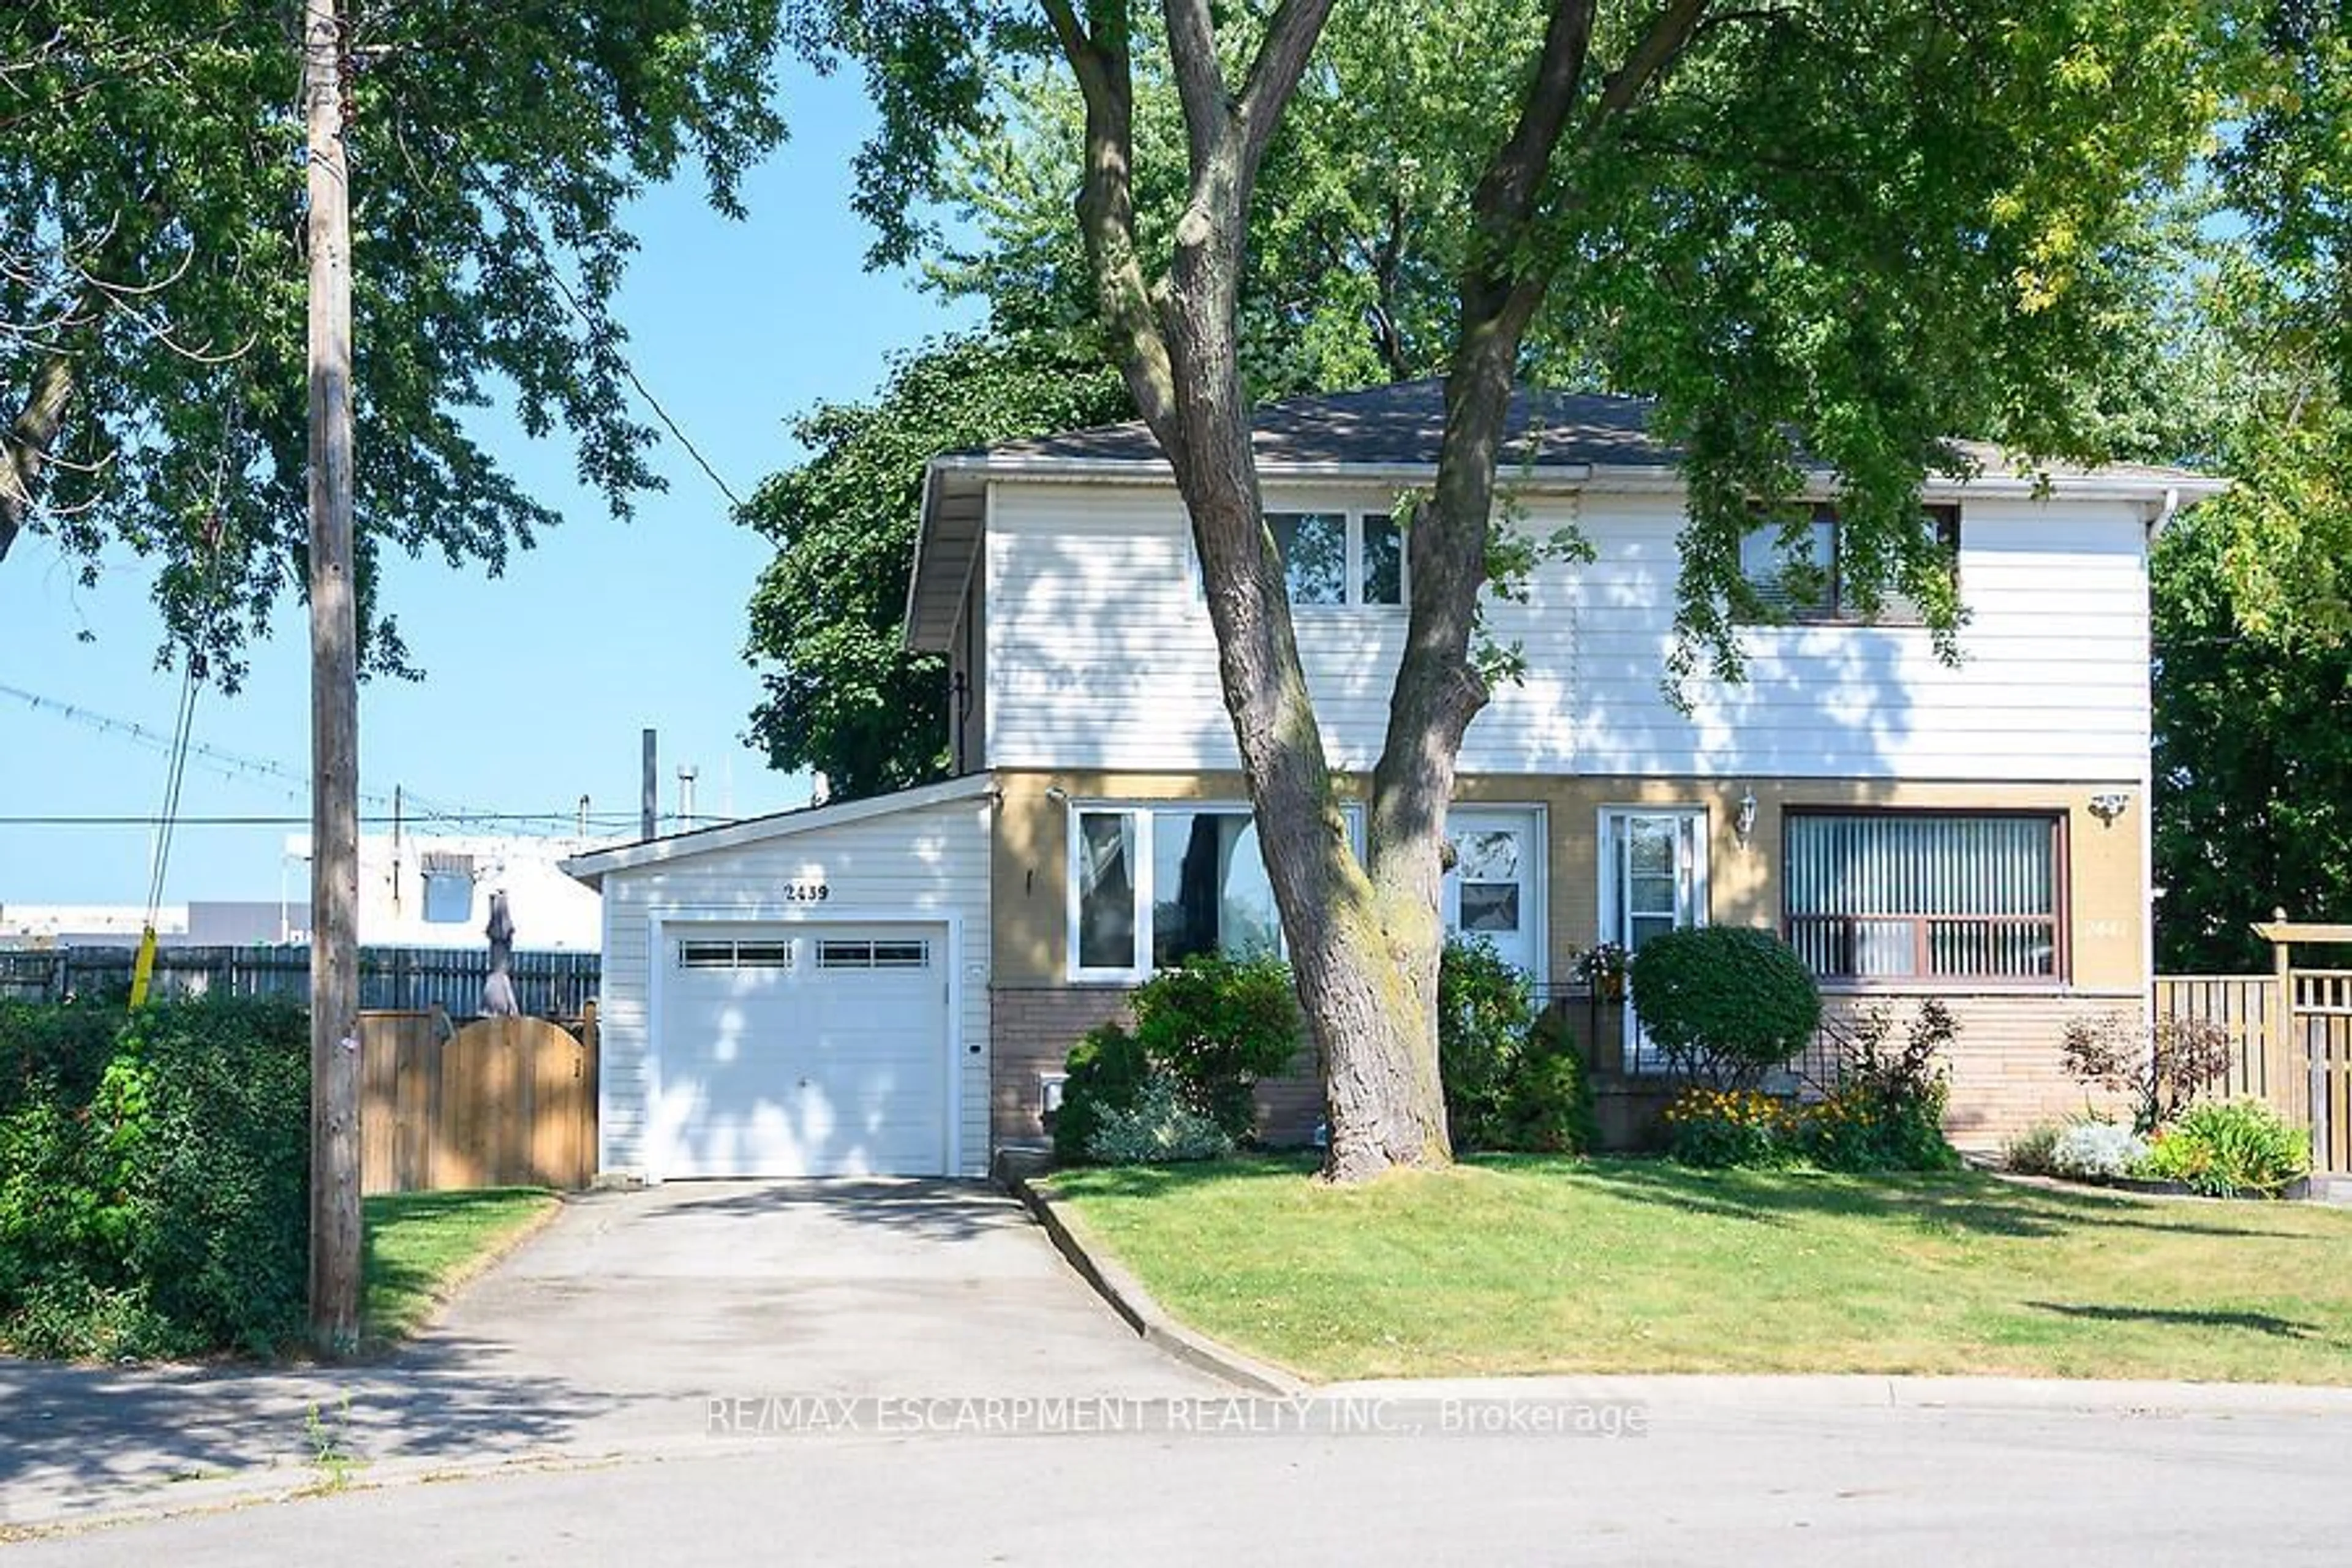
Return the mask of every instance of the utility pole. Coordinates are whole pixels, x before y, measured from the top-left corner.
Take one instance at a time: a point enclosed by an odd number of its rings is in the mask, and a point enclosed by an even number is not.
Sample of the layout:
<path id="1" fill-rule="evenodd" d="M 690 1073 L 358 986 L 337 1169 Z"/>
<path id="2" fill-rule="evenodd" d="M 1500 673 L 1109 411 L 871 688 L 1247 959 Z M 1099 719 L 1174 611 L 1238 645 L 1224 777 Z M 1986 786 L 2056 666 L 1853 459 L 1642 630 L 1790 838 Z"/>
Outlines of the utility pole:
<path id="1" fill-rule="evenodd" d="M 310 600 L 312 662 L 312 814 L 310 1015 L 311 1097 L 310 1300 L 311 1338 L 325 1355 L 347 1354 L 359 1345 L 362 1240 L 360 1191 L 360 1061 L 358 1013 L 356 618 L 353 528 L 352 284 L 340 0 L 303 0 L 303 95 L 308 142 Z"/>
<path id="2" fill-rule="evenodd" d="M 658 795 L 657 744 L 656 729 L 646 727 L 642 733 L 641 837 L 649 841 L 657 835 Z"/>

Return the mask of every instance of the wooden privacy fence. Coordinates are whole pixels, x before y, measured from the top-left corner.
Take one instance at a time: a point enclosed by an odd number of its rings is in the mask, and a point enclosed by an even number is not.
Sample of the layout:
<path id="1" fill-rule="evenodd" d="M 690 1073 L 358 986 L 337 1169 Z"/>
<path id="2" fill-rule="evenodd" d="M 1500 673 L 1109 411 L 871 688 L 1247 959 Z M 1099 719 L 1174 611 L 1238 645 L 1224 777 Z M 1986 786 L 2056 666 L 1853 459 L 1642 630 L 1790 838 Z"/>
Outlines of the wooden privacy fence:
<path id="1" fill-rule="evenodd" d="M 596 1164 L 597 1030 L 592 1006 L 577 1030 L 529 1016 L 482 1018 L 453 1029 L 444 1013 L 415 1011 L 367 1013 L 362 1016 L 362 1184 L 363 1193 L 436 1191 L 512 1185 L 580 1189 L 593 1181 Z"/>
<path id="2" fill-rule="evenodd" d="M 2254 928 L 2274 943 L 2278 963 L 2268 976 L 2158 976 L 2154 983 L 2153 1010 L 2158 1018 L 2205 1021 L 2221 1026 L 2231 1044 L 2231 1066 L 2216 1092 L 2263 1100 L 2290 1122 L 2310 1130 L 2315 1169 L 2332 1174 L 2352 1173 L 2352 970 L 2293 968 L 2292 947 L 2295 942 L 2352 942 L 2352 927 L 2310 925 L 2281 921 Z"/>

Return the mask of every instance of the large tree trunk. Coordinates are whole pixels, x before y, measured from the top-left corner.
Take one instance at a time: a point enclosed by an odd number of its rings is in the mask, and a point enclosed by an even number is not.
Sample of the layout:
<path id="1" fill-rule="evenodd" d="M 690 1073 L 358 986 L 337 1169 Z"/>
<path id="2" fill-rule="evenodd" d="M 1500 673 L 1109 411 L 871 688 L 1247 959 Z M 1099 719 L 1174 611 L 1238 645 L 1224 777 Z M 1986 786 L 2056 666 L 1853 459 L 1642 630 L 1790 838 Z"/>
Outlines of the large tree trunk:
<path id="1" fill-rule="evenodd" d="M 1367 858 L 1354 856 L 1298 656 L 1280 561 L 1265 521 L 1239 366 L 1237 306 L 1250 195 L 1258 161 L 1318 37 L 1331 0 L 1280 0 L 1241 93 L 1227 90 L 1207 0 L 1163 0 L 1170 53 L 1184 112 L 1192 182 L 1164 290 L 1153 290 L 1141 268 L 1131 219 L 1132 103 L 1124 0 L 1091 0 L 1083 23 L 1072 0 L 1043 0 L 1087 104 L 1086 177 L 1078 205 L 1114 359 L 1169 461 L 1189 512 L 1219 648 L 1221 680 L 1309 1031 L 1321 1054 L 1331 1137 L 1325 1175 L 1340 1182 L 1451 1158 L 1436 1043 L 1445 813 L 1465 731 L 1488 697 L 1471 656 L 1499 456 L 1519 346 L 1542 297 L 1546 271 L 1529 257 L 1550 159 L 1579 101 L 1594 19 L 1595 0 L 1558 0 L 1519 118 L 1489 165 L 1472 203 L 1478 237 L 1461 287 L 1462 315 L 1446 390 L 1446 424 L 1434 493 L 1410 519 L 1412 610 L 1382 753 L 1373 774 Z M 1680 50 L 1706 0 L 1672 0 L 1601 90 L 1587 132 L 1596 135 Z"/>
<path id="2" fill-rule="evenodd" d="M 26 405 L 0 438 L 0 562 L 4 560 L 30 517 L 37 500 L 43 470 L 61 430 L 74 383 L 70 363 L 63 355 L 53 355 L 40 364 Z"/>

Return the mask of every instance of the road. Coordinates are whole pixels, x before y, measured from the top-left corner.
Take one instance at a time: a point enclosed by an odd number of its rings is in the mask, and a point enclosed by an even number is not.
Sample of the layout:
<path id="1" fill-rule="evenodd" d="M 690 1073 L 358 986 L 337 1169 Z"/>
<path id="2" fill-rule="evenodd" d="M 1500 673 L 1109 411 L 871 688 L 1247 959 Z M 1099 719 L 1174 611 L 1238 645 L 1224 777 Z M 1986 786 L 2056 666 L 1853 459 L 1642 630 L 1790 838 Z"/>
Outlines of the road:
<path id="1" fill-rule="evenodd" d="M 738 1404 L 712 1414 L 703 1444 L 613 1460 L 424 1483 L 356 1471 L 336 1494 L 31 1541 L 8 1549 L 10 1567 L 163 1561 L 186 1568 L 299 1560 L 350 1564 L 1062 1563 L 1615 1563 L 2116 1565 L 2337 1563 L 2352 1540 L 2351 1418 L 2342 1409 L 2026 1404 L 1943 1406 L 1792 1398 L 1790 1386 L 1760 1380 L 1614 1404 L 1495 1402 L 1475 1408 L 1493 1422 L 1554 1428 L 1469 1434 L 1441 1399 L 1368 1396 L 1304 1407 L 1273 1400 L 1152 1402 L 1123 1430 L 1120 1406 L 1000 1408 L 994 1432 L 982 1407 Z"/>

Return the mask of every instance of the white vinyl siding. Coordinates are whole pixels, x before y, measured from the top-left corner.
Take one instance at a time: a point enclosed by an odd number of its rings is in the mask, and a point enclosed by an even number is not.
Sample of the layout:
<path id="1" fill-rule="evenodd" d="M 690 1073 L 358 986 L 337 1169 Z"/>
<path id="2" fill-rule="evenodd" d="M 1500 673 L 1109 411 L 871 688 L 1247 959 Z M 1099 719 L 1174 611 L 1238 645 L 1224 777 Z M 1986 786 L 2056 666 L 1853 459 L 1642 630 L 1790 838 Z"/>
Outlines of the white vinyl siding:
<path id="1" fill-rule="evenodd" d="M 1789 816 L 1784 835 L 1788 937 L 1815 973 L 1826 979 L 1956 979 L 2006 982 L 2053 982 L 2062 978 L 2064 954 L 2060 868 L 2063 826 L 2055 815 L 1969 815 L 1918 812 L 1848 814 L 1806 812 Z"/>
<path id="2" fill-rule="evenodd" d="M 1645 775 L 2139 781 L 2147 765 L 2149 710 L 2144 510 L 2128 502 L 2007 500 L 1966 501 L 1959 574 L 1969 615 L 1957 668 L 1940 663 L 1923 627 L 1827 624 L 1744 629 L 1749 679 L 1742 685 L 1694 682 L 1679 712 L 1659 688 L 1671 652 L 1681 504 L 1671 493 L 1527 497 L 1521 527 L 1539 539 L 1571 524 L 1586 532 L 1594 560 L 1546 562 L 1533 573 L 1525 599 L 1488 605 L 1486 636 L 1524 656 L 1525 679 L 1501 684 L 1464 740 L 1462 772 Z M 991 645 L 985 663 L 987 761 L 995 767 L 1182 772 L 1238 766 L 1206 611 L 1194 588 L 1183 512 L 1171 491 L 1142 486 L 1006 484 L 993 494 L 985 566 Z M 1300 613 L 1297 639 L 1332 763 L 1367 771 L 1378 757 L 1406 617 L 1374 606 Z M 1381 514 L 1390 499 L 1375 489 L 1269 485 L 1269 509 Z"/>
<path id="3" fill-rule="evenodd" d="M 827 926 L 856 925 L 857 950 L 835 953 L 887 969 L 901 952 L 890 931 L 869 937 L 865 928 L 917 920 L 953 921 L 959 942 L 926 954 L 944 984 L 952 964 L 960 980 L 955 1033 L 956 1121 L 961 1173 L 984 1174 L 989 1152 L 988 977 L 990 959 L 990 816 L 987 796 L 978 791 L 961 797 L 605 873 L 603 887 L 605 928 L 602 999 L 601 1169 L 616 1173 L 646 1172 L 652 1067 L 649 1037 L 654 920 L 663 921 L 663 963 L 679 963 L 682 941 L 767 944 L 791 937 L 793 921 L 810 924 L 815 941 Z M 696 931 L 705 921 L 764 926 L 758 935 Z M 793 885 L 825 887 L 824 901 L 793 905 L 786 894 Z"/>

